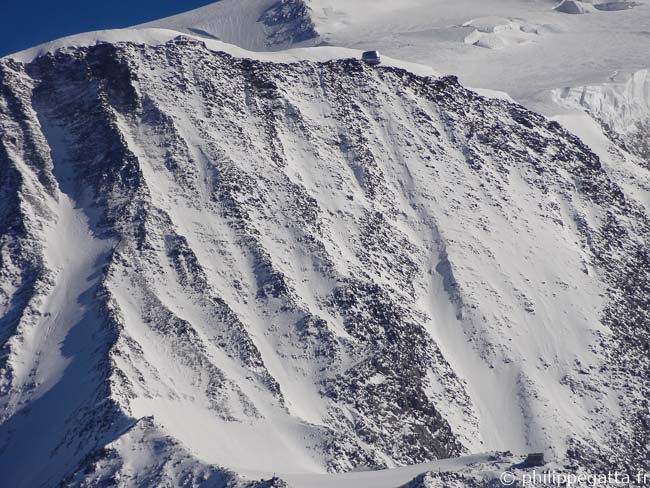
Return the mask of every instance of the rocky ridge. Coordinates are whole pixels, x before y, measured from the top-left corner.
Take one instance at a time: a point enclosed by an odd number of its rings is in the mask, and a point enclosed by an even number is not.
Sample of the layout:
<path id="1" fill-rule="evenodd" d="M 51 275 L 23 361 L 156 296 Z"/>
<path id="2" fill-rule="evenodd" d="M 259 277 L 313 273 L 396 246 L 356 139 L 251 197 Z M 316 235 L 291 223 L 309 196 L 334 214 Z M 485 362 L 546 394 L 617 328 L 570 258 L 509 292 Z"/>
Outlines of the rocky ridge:
<path id="1" fill-rule="evenodd" d="M 399 466 L 496 448 L 547 449 L 560 461 L 594 469 L 614 464 L 630 470 L 647 469 L 650 305 L 649 221 L 646 209 L 611 180 L 596 154 L 558 124 L 512 103 L 480 97 L 451 78 L 424 78 L 396 68 L 371 68 L 356 60 L 273 64 L 212 52 L 197 40 L 182 37 L 158 46 L 121 43 L 64 49 L 26 63 L 0 60 L 0 284 L 1 383 L 0 468 L 15 486 L 103 486 L 124 472 L 123 486 L 143 486 L 150 482 L 188 485 L 244 483 L 219 466 L 282 472 L 294 469 L 341 471 Z M 225 430 L 242 441 L 239 451 L 217 434 Z M 129 470 L 134 450 L 153 453 Z M 272 457 L 281 448 L 297 454 L 290 460 Z M 38 448 L 31 445 L 35 429 L 42 429 Z"/>

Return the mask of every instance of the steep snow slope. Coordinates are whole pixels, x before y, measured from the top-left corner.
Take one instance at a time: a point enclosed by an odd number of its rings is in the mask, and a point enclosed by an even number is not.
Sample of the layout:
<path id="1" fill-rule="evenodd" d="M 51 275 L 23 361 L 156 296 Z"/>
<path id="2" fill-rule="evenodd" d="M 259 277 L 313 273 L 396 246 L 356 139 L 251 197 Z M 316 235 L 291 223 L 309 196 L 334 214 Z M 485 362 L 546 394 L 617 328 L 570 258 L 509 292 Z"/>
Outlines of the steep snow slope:
<path id="1" fill-rule="evenodd" d="M 355 60 L 282 64 L 236 58 L 189 37 L 160 39 L 160 31 L 144 31 L 147 43 L 117 42 L 32 52 L 0 61 L 2 317 L 2 410 L 0 470 L 12 486 L 102 484 L 119 475 L 126 486 L 144 486 L 149 480 L 190 485 L 244 483 L 229 471 L 304 474 L 368 467 L 393 467 L 490 449 L 545 450 L 558 461 L 595 469 L 612 463 L 632 469 L 647 468 L 647 398 L 650 277 L 647 209 L 636 194 L 614 182 L 596 154 L 557 124 L 508 102 L 480 97 L 449 78 L 421 77 L 395 67 L 370 68 Z M 45 425 L 51 434 L 34 442 L 34 426 Z"/>
<path id="2" fill-rule="evenodd" d="M 319 36 L 315 30 L 308 6 L 303 0 L 221 0 L 210 5 L 164 19 L 143 24 L 138 27 L 149 28 L 161 27 L 223 41 L 254 51 L 279 50 L 301 43 L 312 43 Z"/>
<path id="3" fill-rule="evenodd" d="M 575 134 L 597 154 L 605 166 L 611 178 L 624 188 L 625 192 L 633 196 L 650 211 L 650 173 L 647 168 L 647 160 L 634 152 L 626 151 L 619 142 L 619 138 L 615 136 L 614 141 L 603 131 L 603 127 L 593 118 L 583 111 L 576 111 L 559 115 L 553 118 Z"/>
<path id="4" fill-rule="evenodd" d="M 594 13 L 598 11 L 594 6 L 589 3 L 576 0 L 562 0 L 562 2 L 555 8 L 558 12 L 575 15 L 579 15 L 583 14 Z"/>
<path id="5" fill-rule="evenodd" d="M 616 73 L 607 83 L 562 89 L 554 91 L 554 96 L 558 104 L 571 109 L 582 109 L 591 115 L 600 123 L 604 130 L 622 149 L 632 152 L 645 160 L 645 168 L 650 170 L 650 71 L 646 69 L 631 73 Z"/>

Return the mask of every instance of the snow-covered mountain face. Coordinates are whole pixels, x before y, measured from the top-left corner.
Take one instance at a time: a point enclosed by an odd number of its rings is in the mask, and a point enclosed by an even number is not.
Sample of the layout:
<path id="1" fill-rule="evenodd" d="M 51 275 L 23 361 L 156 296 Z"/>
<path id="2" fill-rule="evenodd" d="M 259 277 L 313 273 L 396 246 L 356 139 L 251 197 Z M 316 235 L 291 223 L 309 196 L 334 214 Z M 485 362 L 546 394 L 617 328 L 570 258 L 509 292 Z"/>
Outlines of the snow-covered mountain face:
<path id="1" fill-rule="evenodd" d="M 623 174 L 608 171 L 622 158 L 641 172 L 641 159 L 620 150 L 599 156 L 561 126 L 516 104 L 480 97 L 452 78 L 421 77 L 394 67 L 371 68 L 355 60 L 282 64 L 235 58 L 186 36 L 153 45 L 122 42 L 64 49 L 25 61 L 0 59 L 0 320 L 2 343 L 0 397 L 0 470 L 9 486 L 122 485 L 245 486 L 231 470 L 255 477 L 398 466 L 490 450 L 543 451 L 563 465 L 647 469 L 650 318 L 650 222 L 647 208 Z M 276 479 L 257 486 L 282 486 Z"/>
<path id="2" fill-rule="evenodd" d="M 463 85 L 504 92 L 527 107 L 548 116 L 585 109 L 604 125 L 604 134 L 624 149 L 647 155 L 650 139 L 647 126 L 650 115 L 647 102 L 638 105 L 638 90 L 650 66 L 647 54 L 650 50 L 650 3 L 646 0 L 628 1 L 488 0 L 249 0 L 222 0 L 201 9 L 147 24 L 220 39 L 256 51 L 278 50 L 293 46 L 331 45 L 365 50 L 374 49 L 392 57 L 433 67 L 437 73 L 457 75 Z M 611 115 L 626 125 L 635 125 L 643 118 L 641 128 L 630 138 L 630 131 L 610 122 Z M 586 87 L 590 94 L 586 102 L 579 99 Z M 275 23 L 266 22 L 269 12 L 274 12 Z M 628 109 L 637 114 L 634 120 L 627 120 Z M 634 95 L 628 99 L 629 85 L 633 85 Z M 621 92 L 620 87 L 628 85 L 628 94 Z"/>
<path id="3" fill-rule="evenodd" d="M 441 73 L 458 75 L 462 84 L 507 92 L 520 103 L 549 115 L 558 113 L 551 95 L 552 90 L 607 82 L 617 72 L 625 70 L 630 72 L 648 68 L 647 52 L 650 48 L 650 5 L 646 0 L 613 2 L 595 0 L 573 3 L 591 12 L 583 15 L 568 15 L 557 0 L 356 0 L 222 0 L 200 9 L 150 23 L 145 27 L 160 27 L 213 37 L 255 51 L 280 49 L 297 45 L 308 46 L 325 44 L 358 49 L 377 49 L 389 56 L 431 66 Z M 266 22 L 272 12 L 275 22 Z"/>

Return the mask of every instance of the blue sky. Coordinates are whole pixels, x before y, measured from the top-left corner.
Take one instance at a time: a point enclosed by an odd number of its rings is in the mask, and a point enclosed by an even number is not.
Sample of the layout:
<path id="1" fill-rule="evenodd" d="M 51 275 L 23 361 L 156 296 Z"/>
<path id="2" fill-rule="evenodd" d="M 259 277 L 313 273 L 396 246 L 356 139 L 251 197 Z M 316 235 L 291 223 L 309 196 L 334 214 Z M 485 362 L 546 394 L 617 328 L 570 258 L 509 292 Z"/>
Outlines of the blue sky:
<path id="1" fill-rule="evenodd" d="M 39 1 L 35 0 L 0 0 L 0 56 L 68 35 L 92 30 L 123 27 L 163 17 L 195 8 L 214 2 L 214 0 L 62 0 Z"/>

